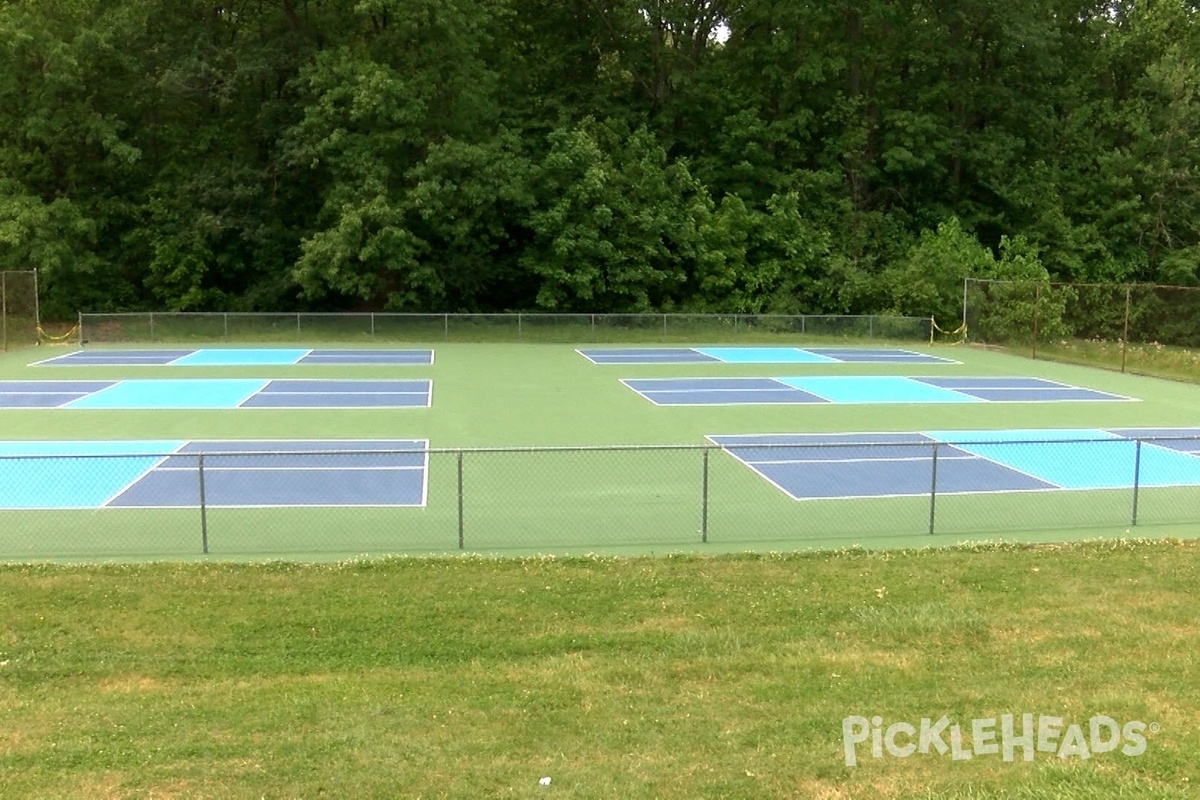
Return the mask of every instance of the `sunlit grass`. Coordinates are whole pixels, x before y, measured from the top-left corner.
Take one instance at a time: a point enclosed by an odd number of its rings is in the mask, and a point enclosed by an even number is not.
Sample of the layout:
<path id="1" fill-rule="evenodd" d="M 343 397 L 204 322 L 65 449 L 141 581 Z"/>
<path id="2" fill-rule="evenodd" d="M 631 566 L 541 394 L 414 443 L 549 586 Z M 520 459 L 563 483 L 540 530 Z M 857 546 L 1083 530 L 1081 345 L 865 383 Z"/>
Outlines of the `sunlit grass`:
<path id="1" fill-rule="evenodd" d="M 0 786 L 5 797 L 543 797 L 547 798 L 1186 797 L 1200 776 L 1194 753 L 1200 750 L 1200 672 L 1196 542 L 1115 542 L 1040 547 L 982 544 L 945 550 L 655 558 L 398 559 L 331 564 L 19 566 L 0 567 Z M 1069 726 L 1098 714 L 1156 725 L 1143 756 L 1098 753 L 1085 760 L 1040 752 L 1031 764 L 982 754 L 968 761 L 934 753 L 874 758 L 863 744 L 855 768 L 845 764 L 841 721 L 852 714 L 903 722 L 947 716 L 957 722 L 1022 713 L 1061 716 Z"/>

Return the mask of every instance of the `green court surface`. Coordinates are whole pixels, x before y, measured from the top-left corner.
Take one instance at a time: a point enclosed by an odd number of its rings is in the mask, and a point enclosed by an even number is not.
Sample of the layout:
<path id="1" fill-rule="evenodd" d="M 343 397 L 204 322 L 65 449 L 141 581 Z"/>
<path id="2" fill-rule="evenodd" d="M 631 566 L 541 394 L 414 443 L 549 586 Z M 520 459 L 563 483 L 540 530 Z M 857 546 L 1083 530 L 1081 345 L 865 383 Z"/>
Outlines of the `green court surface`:
<path id="1" fill-rule="evenodd" d="M 83 510 L 0 510 L 0 559 L 193 558 L 336 558 L 383 553 L 652 553 L 930 546 L 971 540 L 1060 541 L 1106 536 L 1193 536 L 1200 533 L 1200 487 L 977 494 L 797 502 L 722 450 L 704 447 L 707 436 L 747 434 L 1064 429 L 1190 428 L 1200 424 L 1200 386 L 1039 361 L 972 348 L 897 345 L 962 363 L 830 363 L 787 365 L 786 375 L 1039 377 L 1138 400 L 1134 402 L 1081 402 L 655 406 L 620 383 L 633 378 L 761 377 L 782 374 L 779 367 L 753 363 L 595 364 L 579 355 L 576 344 L 474 344 L 413 341 L 403 347 L 432 347 L 437 358 L 429 365 L 332 365 L 196 366 L 188 378 L 255 379 L 431 379 L 434 385 L 430 408 L 126 410 L 104 409 L 0 409 L 0 440 L 320 440 L 423 440 L 430 441 L 427 502 L 420 508 L 99 508 Z M 179 367 L 80 366 L 55 368 L 53 380 L 178 379 Z M 0 354 L 0 381 L 48 380 L 47 369 L 29 364 L 70 350 L 42 348 Z M 53 468 L 30 471 L 29 480 L 56 480 Z M 306 347 L 337 348 L 337 342 L 305 342 Z M 62 472 L 79 480 L 79 468 Z"/>

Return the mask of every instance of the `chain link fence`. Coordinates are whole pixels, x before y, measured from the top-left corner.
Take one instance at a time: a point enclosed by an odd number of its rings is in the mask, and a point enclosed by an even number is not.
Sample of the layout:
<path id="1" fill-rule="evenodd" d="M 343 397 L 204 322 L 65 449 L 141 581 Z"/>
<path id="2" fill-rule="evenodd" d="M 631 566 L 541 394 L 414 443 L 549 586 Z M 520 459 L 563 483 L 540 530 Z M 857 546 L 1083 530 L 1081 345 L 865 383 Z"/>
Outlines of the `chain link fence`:
<path id="1" fill-rule="evenodd" d="M 0 352 L 37 344 L 39 333 L 39 315 L 36 270 L 28 271 L 0 271 Z"/>
<path id="2" fill-rule="evenodd" d="M 1114 369 L 1193 378 L 1200 367 L 1200 288 L 1143 284 L 1096 284 L 966 279 L 964 287 L 964 327 L 967 339 L 974 343 L 1002 346 L 1034 357 L 1097 364 Z"/>
<path id="3" fill-rule="evenodd" d="M 1054 538 L 1070 529 L 1119 535 L 1152 526 L 1200 523 L 1200 446 L 1200 437 L 1159 436 L 1140 439 L 987 442 L 979 444 L 864 442 L 812 446 L 756 444 L 752 458 L 735 448 L 712 446 L 428 450 L 212 451 L 75 455 L 61 442 L 59 454 L 33 453 L 42 443 L 30 443 L 30 454 L 0 455 L 0 559 L 83 558 L 319 558 L 385 554 L 639 551 L 730 549 L 776 550 L 991 538 L 1031 531 Z"/>
<path id="4" fill-rule="evenodd" d="M 78 320 L 79 344 L 161 342 L 464 341 L 592 343 L 663 341 L 756 341 L 783 336 L 813 340 L 865 340 L 929 342 L 932 335 L 931 318 L 882 315 L 604 314 L 509 313 L 501 314 L 341 313 L 254 313 L 150 312 L 142 313 L 81 313 Z"/>

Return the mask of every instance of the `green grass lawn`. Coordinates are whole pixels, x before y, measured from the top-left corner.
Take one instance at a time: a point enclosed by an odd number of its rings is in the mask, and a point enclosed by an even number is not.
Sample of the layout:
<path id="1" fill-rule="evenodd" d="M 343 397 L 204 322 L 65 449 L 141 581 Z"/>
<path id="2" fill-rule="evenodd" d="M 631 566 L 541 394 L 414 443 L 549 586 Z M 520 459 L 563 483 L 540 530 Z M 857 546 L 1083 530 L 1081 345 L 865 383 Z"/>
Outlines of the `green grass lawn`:
<path id="1" fill-rule="evenodd" d="M 729 456 L 692 449 L 530 452 L 524 448 L 653 445 L 698 447 L 708 434 L 1027 428 L 1195 426 L 1200 386 L 961 347 L 936 347 L 931 352 L 961 360 L 962 364 L 678 365 L 617 366 L 592 364 L 564 344 L 437 343 L 434 365 L 386 367 L 31 367 L 28 362 L 64 351 L 57 348 L 30 349 L 0 356 L 0 379 L 109 379 L 127 377 L 428 377 L 434 381 L 433 404 L 429 409 L 172 411 L 0 410 L 0 422 L 6 439 L 428 439 L 431 448 L 427 507 L 418 509 L 210 510 L 203 521 L 198 510 L 0 511 L 0 558 L 203 558 L 202 540 L 207 535 L 210 558 L 344 558 L 362 554 L 459 552 L 502 553 L 610 554 L 926 546 L 969 538 L 1064 542 L 1099 536 L 1196 536 L 1196 489 L 1147 489 L 1138 499 L 1138 526 L 1131 529 L 1133 498 L 1129 491 L 938 497 L 933 537 L 929 535 L 931 504 L 928 498 L 795 502 Z M 655 407 L 620 384 L 618 378 L 790 374 L 1038 376 L 1133 397 L 1140 402 L 746 406 L 687 408 Z"/>
<path id="2" fill-rule="evenodd" d="M 0 568 L 0 788 L 4 797 L 87 798 L 193 797 L 662 798 L 1185 798 L 1200 779 L 1200 692 L 1196 542 L 1114 542 L 1061 546 L 976 546 L 916 551 L 652 558 L 393 559 L 325 564 L 12 565 Z M 857 765 L 845 765 L 843 719 L 879 715 L 886 725 L 945 717 L 963 728 L 962 748 L 972 750 L 971 721 L 1005 716 L 1062 717 L 1062 730 L 1100 715 L 1145 725 L 1145 753 L 1098 752 L 1064 757 L 1040 751 L 1032 762 L 981 753 L 966 761 L 935 751 L 873 758 L 868 743 L 857 746 Z"/>

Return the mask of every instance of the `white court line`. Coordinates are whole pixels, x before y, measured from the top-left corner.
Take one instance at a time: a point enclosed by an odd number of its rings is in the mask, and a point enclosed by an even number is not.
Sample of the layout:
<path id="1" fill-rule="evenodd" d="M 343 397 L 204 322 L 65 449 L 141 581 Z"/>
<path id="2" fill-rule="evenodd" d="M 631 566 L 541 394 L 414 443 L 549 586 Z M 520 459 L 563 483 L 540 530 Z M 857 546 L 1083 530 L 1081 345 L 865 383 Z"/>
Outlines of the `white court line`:
<path id="1" fill-rule="evenodd" d="M 774 392 L 784 389 L 804 393 L 812 393 L 780 383 L 774 387 L 739 388 L 735 387 L 671 389 L 633 389 L 639 393 L 648 392 L 656 394 L 688 394 L 711 393 L 749 393 L 754 392 L 761 393 Z"/>
<path id="2" fill-rule="evenodd" d="M 320 397 L 350 395 L 373 396 L 406 396 L 411 395 L 420 396 L 429 394 L 429 388 L 419 390 L 375 391 L 339 391 L 317 392 L 294 390 L 264 392 L 268 396 L 311 396 Z"/>
<path id="3" fill-rule="evenodd" d="M 179 360 L 193 356 L 200 351 L 200 347 L 189 352 L 179 356 L 163 364 L 163 366 L 171 366 L 176 364 Z"/>
<path id="4" fill-rule="evenodd" d="M 324 472 L 328 471 L 349 472 L 360 471 L 364 472 L 377 471 L 413 471 L 422 469 L 422 467 L 414 465 L 379 467 L 353 466 L 223 466 L 211 465 L 206 461 L 205 472 L 300 472 L 311 471 Z M 159 467 L 158 472 L 196 472 L 197 466 L 186 467 Z M 235 457 L 241 457 L 210 454 L 205 454 L 208 458 Z M 276 455 L 269 456 L 253 455 L 249 458 L 263 458 L 280 457 Z M 365 457 L 365 453 L 356 455 Z M 166 458 L 175 458 L 172 454 Z"/>
<path id="5" fill-rule="evenodd" d="M 873 464 L 896 463 L 909 463 L 916 462 L 923 463 L 932 461 L 932 454 L 923 456 L 880 458 L 810 459 L 751 460 L 739 459 L 748 464 L 777 465 L 810 464 L 853 464 L 866 463 Z M 982 459 L 982 457 L 971 454 L 958 456 L 954 455 L 938 456 L 939 463 L 943 461 L 961 461 Z M 920 444 L 913 447 L 921 447 Z"/>
<path id="6" fill-rule="evenodd" d="M 189 441 L 183 441 L 170 453 L 162 456 L 153 464 L 142 472 L 113 495 L 99 505 L 100 509 L 106 507 L 122 495 L 130 490 L 139 482 L 145 478 L 158 467 L 177 454 L 181 448 L 186 447 Z M 122 458 L 131 457 L 135 457 L 122 454 L 114 457 Z"/>

